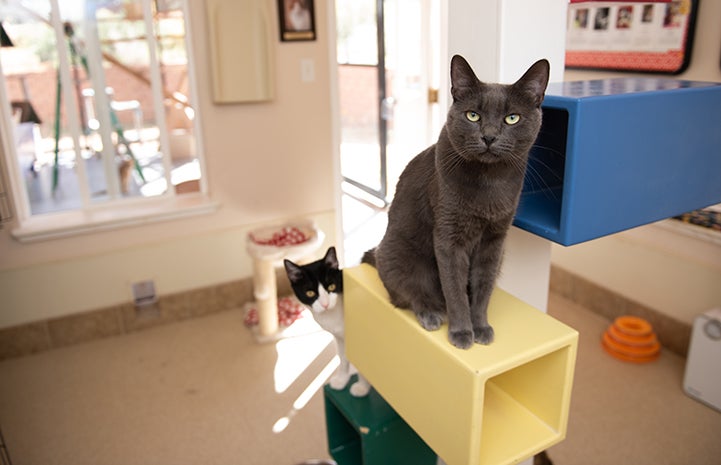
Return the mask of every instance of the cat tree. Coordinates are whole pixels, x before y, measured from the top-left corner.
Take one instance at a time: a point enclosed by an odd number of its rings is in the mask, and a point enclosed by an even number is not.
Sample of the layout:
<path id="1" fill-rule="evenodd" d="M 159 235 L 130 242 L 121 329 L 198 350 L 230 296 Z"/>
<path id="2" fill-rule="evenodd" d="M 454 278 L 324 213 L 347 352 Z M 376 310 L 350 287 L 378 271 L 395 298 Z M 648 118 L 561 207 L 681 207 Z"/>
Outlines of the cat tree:
<path id="1" fill-rule="evenodd" d="M 721 85 L 657 79 L 626 79 L 550 85 L 544 104 L 544 124 L 538 145 L 551 150 L 532 151 L 530 163 L 542 179 L 526 183 L 515 223 L 506 242 L 507 253 L 503 272 L 489 308 L 489 320 L 496 330 L 496 341 L 489 346 L 475 346 L 467 351 L 456 349 L 447 341 L 447 327 L 433 333 L 423 330 L 409 311 L 393 308 L 375 270 L 365 264 L 345 271 L 346 355 L 376 389 L 378 397 L 355 399 L 342 392 L 325 389 L 329 447 L 339 464 L 431 464 L 466 465 L 520 463 L 565 437 L 577 343 L 577 332 L 545 315 L 550 271 L 550 241 L 571 245 L 720 202 L 721 187 L 716 178 L 721 169 L 721 138 L 716 129 L 721 126 Z M 549 57 L 552 71 L 551 81 L 562 81 L 566 3 L 561 0 L 526 0 L 481 2 L 462 0 L 445 5 L 446 24 L 453 25 L 446 33 L 446 52 L 463 54 L 483 81 L 512 83 L 537 57 Z M 409 461 L 388 449 L 419 443 L 418 456 Z M 384 434 L 392 434 L 406 441 L 392 445 L 384 441 Z M 523 37 L 544 37 L 544 41 L 519 40 Z"/>
<path id="2" fill-rule="evenodd" d="M 281 225 L 267 226 L 255 229 L 248 234 L 246 245 L 246 249 L 253 262 L 253 292 L 258 313 L 258 327 L 256 335 L 259 340 L 274 340 L 280 338 L 278 316 L 277 285 L 275 270 L 285 258 L 294 261 L 310 255 L 322 244 L 325 234 L 310 221 L 300 220 Z"/>
<path id="3" fill-rule="evenodd" d="M 447 340 L 447 327 L 431 333 L 422 329 L 410 311 L 393 308 L 374 268 L 365 265 L 345 270 L 346 355 L 416 434 L 449 465 L 516 463 L 562 440 L 566 431 L 578 333 L 501 289 L 496 289 L 489 307 L 489 320 L 496 330 L 496 341 L 489 346 L 476 345 L 467 351 L 456 349 Z M 544 104 L 544 125 L 529 163 L 544 167 L 543 179 L 528 178 L 514 223 L 542 238 L 568 246 L 721 202 L 721 184 L 716 181 L 721 168 L 721 137 L 714 128 L 721 127 L 721 84 L 670 80 L 626 78 L 550 85 Z M 359 432 L 358 437 L 336 447 L 336 453 L 344 454 L 358 442 L 372 442 L 374 437 Z M 349 402 L 361 403 L 326 390 L 331 406 L 341 412 Z M 703 114 L 702 122 L 693 116 Z"/>

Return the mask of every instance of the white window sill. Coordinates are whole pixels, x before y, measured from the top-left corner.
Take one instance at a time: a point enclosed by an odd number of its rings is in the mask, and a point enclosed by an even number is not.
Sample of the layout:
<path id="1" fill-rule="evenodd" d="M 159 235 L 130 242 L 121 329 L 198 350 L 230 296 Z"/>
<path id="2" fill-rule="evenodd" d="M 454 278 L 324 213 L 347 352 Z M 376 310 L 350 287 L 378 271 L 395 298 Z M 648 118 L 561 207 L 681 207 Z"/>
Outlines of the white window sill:
<path id="1" fill-rule="evenodd" d="M 153 199 L 144 199 L 140 201 L 126 204 L 83 211 L 73 211 L 39 215 L 24 220 L 21 225 L 12 230 L 12 236 L 22 243 L 29 243 L 84 234 L 117 229 L 124 227 L 153 223 L 211 213 L 218 209 L 219 204 L 209 199 L 206 194 L 185 194 L 172 197 Z"/>

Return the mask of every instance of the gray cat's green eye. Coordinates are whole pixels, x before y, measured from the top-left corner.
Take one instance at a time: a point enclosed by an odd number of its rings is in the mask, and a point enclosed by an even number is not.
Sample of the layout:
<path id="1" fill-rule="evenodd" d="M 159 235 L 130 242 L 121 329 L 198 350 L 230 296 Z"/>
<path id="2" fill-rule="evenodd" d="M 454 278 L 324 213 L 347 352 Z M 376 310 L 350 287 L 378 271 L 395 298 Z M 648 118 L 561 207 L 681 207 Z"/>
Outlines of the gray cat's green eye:
<path id="1" fill-rule="evenodd" d="M 480 120 L 480 115 L 477 113 L 473 111 L 467 111 L 466 114 L 467 119 L 472 122 L 476 122 Z"/>
<path id="2" fill-rule="evenodd" d="M 513 125 L 519 122 L 520 120 L 520 115 L 516 114 L 510 114 L 505 117 L 504 121 L 509 125 Z"/>
<path id="3" fill-rule="evenodd" d="M 334 292 L 336 289 L 336 285 L 334 284 L 330 284 L 328 287 L 328 291 L 330 292 Z"/>
<path id="4" fill-rule="evenodd" d="M 310 298 L 314 297 L 317 294 L 314 291 L 310 290 L 305 292 L 306 296 Z"/>

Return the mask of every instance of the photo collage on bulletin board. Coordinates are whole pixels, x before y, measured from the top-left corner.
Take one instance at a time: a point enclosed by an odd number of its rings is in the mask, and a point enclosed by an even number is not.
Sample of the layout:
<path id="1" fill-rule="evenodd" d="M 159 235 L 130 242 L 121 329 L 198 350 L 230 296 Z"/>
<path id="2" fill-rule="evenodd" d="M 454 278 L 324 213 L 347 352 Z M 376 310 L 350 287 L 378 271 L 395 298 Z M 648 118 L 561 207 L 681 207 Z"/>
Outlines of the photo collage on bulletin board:
<path id="1" fill-rule="evenodd" d="M 573 68 L 599 69 L 678 74 L 687 68 L 690 58 L 698 0 L 599 1 L 595 0 L 571 0 L 568 14 L 566 56 L 566 66 Z"/>

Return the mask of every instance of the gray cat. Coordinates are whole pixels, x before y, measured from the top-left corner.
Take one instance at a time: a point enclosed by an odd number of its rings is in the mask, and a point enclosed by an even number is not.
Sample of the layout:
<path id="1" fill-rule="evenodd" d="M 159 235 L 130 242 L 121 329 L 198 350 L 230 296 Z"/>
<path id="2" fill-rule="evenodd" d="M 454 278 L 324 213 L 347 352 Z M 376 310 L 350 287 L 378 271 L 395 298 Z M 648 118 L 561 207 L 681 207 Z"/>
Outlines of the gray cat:
<path id="1" fill-rule="evenodd" d="M 549 62 L 540 59 L 513 85 L 481 83 L 465 59 L 457 55 L 451 61 L 451 91 L 453 102 L 437 142 L 415 157 L 407 166 L 399 178 L 394 199 L 389 209 L 387 230 L 379 245 L 366 253 L 363 261 L 375 265 L 395 307 L 411 308 L 423 328 L 430 331 L 438 329 L 447 317 L 450 343 L 459 348 L 468 349 L 475 343 L 490 344 L 495 336 L 487 318 L 487 305 L 500 268 L 505 237 L 515 214 L 523 184 L 529 151 L 537 137 L 542 121 L 541 106 L 549 77 Z"/>

